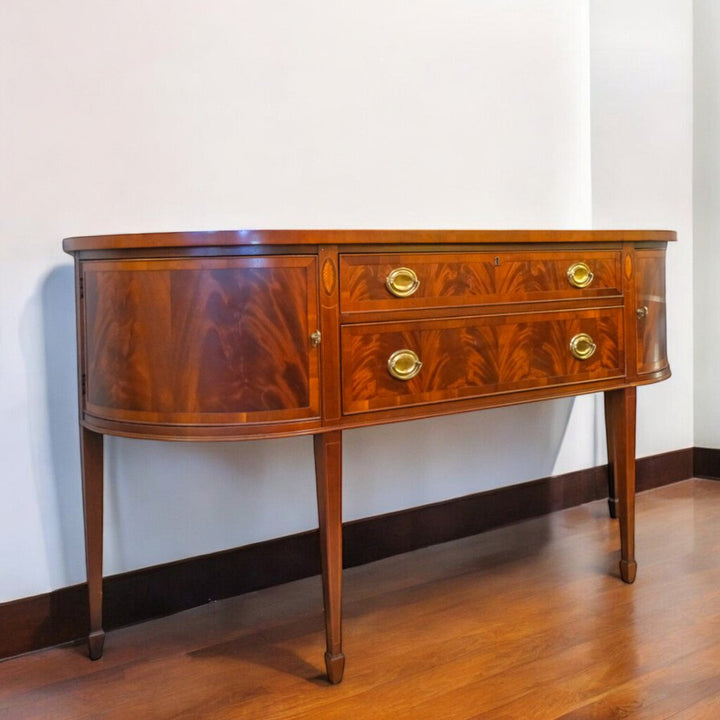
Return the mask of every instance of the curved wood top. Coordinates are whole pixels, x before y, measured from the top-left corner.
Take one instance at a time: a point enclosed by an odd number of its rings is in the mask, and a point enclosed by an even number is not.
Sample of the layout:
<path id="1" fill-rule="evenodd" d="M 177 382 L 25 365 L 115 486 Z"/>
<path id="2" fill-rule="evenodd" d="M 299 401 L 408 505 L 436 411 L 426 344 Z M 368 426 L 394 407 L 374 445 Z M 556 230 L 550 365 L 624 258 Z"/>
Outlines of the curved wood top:
<path id="1" fill-rule="evenodd" d="M 91 250 L 207 247 L 218 246 L 307 245 L 332 244 L 336 245 L 406 243 L 423 244 L 459 244 L 532 243 L 641 242 L 676 241 L 676 231 L 662 230 L 415 230 L 342 229 L 322 230 L 276 229 L 270 230 L 242 229 L 227 231 L 201 231 L 149 233 L 70 237 L 63 240 L 63 249 L 69 253 Z"/>

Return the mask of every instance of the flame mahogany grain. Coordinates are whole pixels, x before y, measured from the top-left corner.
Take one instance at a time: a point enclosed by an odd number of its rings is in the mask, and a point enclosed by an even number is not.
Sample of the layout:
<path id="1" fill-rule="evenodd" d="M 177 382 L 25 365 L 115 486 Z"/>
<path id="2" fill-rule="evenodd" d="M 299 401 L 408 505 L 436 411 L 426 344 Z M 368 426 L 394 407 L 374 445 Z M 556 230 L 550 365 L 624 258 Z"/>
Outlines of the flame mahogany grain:
<path id="1" fill-rule="evenodd" d="M 174 440 L 231 440 L 313 434 L 314 442 L 327 643 L 326 668 L 331 683 L 341 682 L 344 669 L 341 615 L 342 547 L 342 430 L 350 428 L 594 392 L 605 392 L 611 511 L 620 520 L 621 576 L 627 583 L 635 579 L 634 530 L 636 386 L 668 378 L 665 318 L 665 247 L 676 235 L 669 231 L 242 230 L 192 233 L 158 233 L 67 238 L 62 246 L 75 257 L 80 425 L 90 619 L 90 657 L 102 655 L 103 434 Z M 388 372 L 389 356 L 401 349 L 412 350 L 423 362 L 418 374 L 404 381 Z M 398 267 L 410 267 L 420 283 L 409 297 L 395 297 L 386 286 L 387 274 Z M 595 352 L 583 360 L 571 354 L 571 339 L 582 334 L 590 335 Z M 575 287 L 567 277 L 573 263 L 586 263 L 593 277 L 586 287 Z"/>
<path id="2" fill-rule="evenodd" d="M 86 409 L 93 415 L 124 421 L 200 424 L 204 422 L 246 422 L 272 416 L 279 419 L 319 416 L 318 369 L 316 353 L 308 353 L 308 336 L 317 326 L 317 299 L 314 289 L 316 262 L 314 257 L 159 260 L 143 262 L 88 262 L 84 270 L 86 375 Z"/>
<path id="3" fill-rule="evenodd" d="M 395 308 L 461 306 L 584 297 L 618 296 L 622 295 L 621 252 L 599 252 L 585 250 L 573 252 L 498 252 L 432 254 L 408 253 L 343 255 L 341 259 L 341 308 L 346 312 Z M 385 279 L 392 269 L 405 266 L 416 269 L 421 282 L 417 290 L 410 298 L 392 298 L 385 287 Z M 589 287 L 580 290 L 569 285 L 566 275 L 568 267 L 579 259 L 592 265 L 594 277 Z"/>
<path id="4" fill-rule="evenodd" d="M 447 320 L 346 325 L 342 328 L 343 408 L 348 413 L 435 402 L 440 400 L 468 398 L 550 386 L 559 386 L 582 380 L 623 377 L 625 364 L 623 350 L 622 307 L 599 310 L 462 318 Z M 387 372 L 387 357 L 397 348 L 411 348 L 420 358 L 424 366 L 415 377 L 408 381 L 397 380 Z M 569 341 L 579 332 L 587 332 L 597 341 L 598 349 L 589 360 L 579 361 L 568 352 Z"/>

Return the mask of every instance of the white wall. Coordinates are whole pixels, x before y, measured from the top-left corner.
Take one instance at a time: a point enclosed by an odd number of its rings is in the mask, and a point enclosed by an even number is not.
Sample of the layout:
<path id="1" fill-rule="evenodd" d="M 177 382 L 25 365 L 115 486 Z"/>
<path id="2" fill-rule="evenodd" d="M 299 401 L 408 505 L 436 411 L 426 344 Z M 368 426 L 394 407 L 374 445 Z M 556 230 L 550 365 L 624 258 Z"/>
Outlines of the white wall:
<path id="1" fill-rule="evenodd" d="M 593 227 L 599 228 L 616 227 L 639 228 L 657 227 L 677 230 L 678 242 L 669 246 L 667 263 L 668 353 L 673 374 L 670 380 L 639 390 L 637 452 L 642 456 L 693 446 L 693 296 L 693 199 L 692 195 L 693 115 L 693 0 L 591 0 L 592 174 Z"/>
<path id="2" fill-rule="evenodd" d="M 587 0 L 421 0 L 389 2 L 186 0 L 118 3 L 110 0 L 4 0 L 0 5 L 0 334 L 2 471 L 0 517 L 0 601 L 36 594 L 84 580 L 76 415 L 71 265 L 59 249 L 62 236 L 109 232 L 260 227 L 588 227 L 598 204 L 591 192 L 591 157 L 600 147 L 591 125 L 590 49 L 603 45 L 595 35 L 591 46 Z M 107 439 L 106 573 L 112 573 L 316 527 L 311 440 L 305 439 L 223 444 L 166 444 Z M 345 433 L 345 518 L 362 517 L 604 462 L 602 422 L 593 396 Z M 678 227 L 686 207 L 668 212 L 639 181 L 626 207 L 646 207 L 643 217 L 619 216 L 622 221 Z M 681 379 L 668 394 L 682 418 L 691 413 L 691 399 L 681 397 L 693 368 L 680 353 L 671 360 Z M 669 60 L 688 62 L 681 43 L 660 69 L 645 106 L 655 108 L 667 74 L 678 85 Z M 681 433 L 664 434 L 650 452 L 691 445 Z M 674 18 L 687 25 L 687 2 L 670 3 Z M 649 422 L 667 396 L 655 396 L 644 416 Z M 680 129 L 684 133 L 684 110 L 669 108 Z M 627 31 L 638 36 L 647 25 L 643 16 Z M 642 87 L 646 77 L 639 71 L 629 82 Z M 672 262 L 685 262 L 687 245 Z"/>
<path id="3" fill-rule="evenodd" d="M 717 292 L 720 269 L 720 94 L 720 6 L 716 0 L 694 0 L 695 22 L 694 55 L 695 64 L 694 119 L 695 150 L 694 155 L 694 222 L 696 241 L 694 286 L 696 351 L 695 356 L 695 446 L 720 449 L 720 326 L 716 320 L 720 315 L 720 297 Z"/>

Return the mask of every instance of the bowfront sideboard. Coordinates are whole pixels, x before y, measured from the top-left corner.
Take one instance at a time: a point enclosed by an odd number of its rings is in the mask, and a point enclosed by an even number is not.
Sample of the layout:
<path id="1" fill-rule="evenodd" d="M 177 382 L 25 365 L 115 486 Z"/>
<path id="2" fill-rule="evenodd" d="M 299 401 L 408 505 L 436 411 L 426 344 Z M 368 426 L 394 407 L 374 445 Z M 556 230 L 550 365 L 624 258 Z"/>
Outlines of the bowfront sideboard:
<path id="1" fill-rule="evenodd" d="M 75 258 L 80 433 L 90 622 L 89 646 L 92 659 L 102 655 L 103 435 L 195 442 L 312 434 L 314 443 L 327 649 L 324 660 L 330 682 L 342 680 L 345 659 L 341 642 L 341 490 L 342 434 L 344 429 L 596 392 L 604 392 L 609 462 L 611 513 L 619 518 L 621 579 L 635 580 L 634 527 L 636 387 L 670 377 L 666 354 L 665 251 L 674 231 L 519 231 L 245 230 L 239 231 L 142 234 L 67 238 L 62 247 Z"/>

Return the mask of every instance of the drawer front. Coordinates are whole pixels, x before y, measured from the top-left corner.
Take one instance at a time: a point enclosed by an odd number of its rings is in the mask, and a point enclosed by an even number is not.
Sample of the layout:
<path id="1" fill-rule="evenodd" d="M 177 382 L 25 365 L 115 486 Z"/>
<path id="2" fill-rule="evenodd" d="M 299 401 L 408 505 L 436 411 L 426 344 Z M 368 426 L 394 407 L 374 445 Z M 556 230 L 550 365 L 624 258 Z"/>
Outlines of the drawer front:
<path id="1" fill-rule="evenodd" d="M 216 259 L 191 259 L 136 261 L 89 261 L 83 264 L 85 327 L 83 371 L 86 378 L 85 411 L 96 417 L 129 422 L 177 424 L 272 422 L 313 418 L 320 414 L 318 351 L 311 346 L 310 335 L 317 327 L 316 258 L 307 256 Z"/>
<path id="2" fill-rule="evenodd" d="M 347 414 L 467 398 L 624 376 L 623 308 L 613 307 L 593 310 L 460 318 L 441 320 L 348 325 L 342 328 L 342 359 L 343 411 Z"/>
<path id="3" fill-rule="evenodd" d="M 621 255 L 619 251 L 572 251 L 547 252 L 402 253 L 382 254 L 347 254 L 340 257 L 341 311 L 347 312 L 459 306 L 622 295 Z"/>

